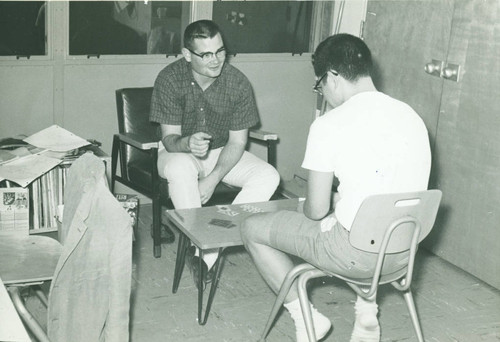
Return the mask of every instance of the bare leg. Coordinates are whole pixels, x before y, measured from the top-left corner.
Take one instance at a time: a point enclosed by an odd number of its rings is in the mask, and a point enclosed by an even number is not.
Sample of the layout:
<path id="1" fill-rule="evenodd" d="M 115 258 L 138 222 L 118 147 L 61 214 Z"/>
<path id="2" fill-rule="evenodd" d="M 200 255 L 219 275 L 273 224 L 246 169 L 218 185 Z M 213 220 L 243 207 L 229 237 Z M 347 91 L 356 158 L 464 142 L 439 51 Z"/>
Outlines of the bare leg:
<path id="1" fill-rule="evenodd" d="M 273 292 L 278 293 L 282 283 L 287 274 L 294 266 L 290 257 L 285 253 L 275 248 L 270 246 L 269 234 L 266 229 L 272 224 L 269 220 L 268 214 L 258 214 L 250 217 L 246 220 L 241 229 L 241 234 L 244 245 L 252 258 L 259 272 Z M 289 302 L 299 298 L 295 283 L 284 301 Z"/>
<path id="2" fill-rule="evenodd" d="M 248 219 L 242 229 L 241 235 L 244 243 L 258 270 L 266 282 L 275 293 L 278 293 L 283 282 L 287 274 L 294 266 L 294 264 L 289 256 L 285 253 L 268 245 L 270 242 L 266 240 L 266 229 L 260 229 L 271 223 L 266 220 L 267 215 L 258 215 Z M 296 282 L 293 283 L 286 297 L 284 306 L 290 314 L 295 324 L 296 330 L 296 340 L 299 342 L 305 342 L 309 340 L 301 307 L 299 302 Z M 328 318 L 321 314 L 310 304 L 311 306 L 312 317 L 317 340 L 321 339 L 327 334 L 331 327 L 331 323 Z"/>
<path id="3" fill-rule="evenodd" d="M 248 232 L 248 228 L 244 228 L 242 231 L 242 237 L 246 248 L 253 260 L 259 272 L 262 276 L 273 292 L 278 293 L 282 283 L 286 275 L 294 266 L 293 262 L 287 254 L 276 249 L 249 239 L 250 235 L 244 232 Z M 286 303 L 296 300 L 298 295 L 295 283 L 290 290 L 285 300 Z"/>

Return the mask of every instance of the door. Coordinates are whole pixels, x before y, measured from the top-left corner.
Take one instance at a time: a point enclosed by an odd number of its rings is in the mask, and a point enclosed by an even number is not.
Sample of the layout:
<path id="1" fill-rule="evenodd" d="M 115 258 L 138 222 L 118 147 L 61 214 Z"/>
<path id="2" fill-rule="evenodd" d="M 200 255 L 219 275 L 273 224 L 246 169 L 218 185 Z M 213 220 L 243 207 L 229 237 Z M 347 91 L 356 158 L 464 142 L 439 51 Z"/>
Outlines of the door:
<path id="1" fill-rule="evenodd" d="M 498 0 L 441 0 L 437 1 L 368 1 L 364 39 L 372 50 L 378 68 L 374 78 L 380 90 L 411 105 L 423 118 L 429 131 L 433 156 L 433 164 L 429 188 L 440 188 L 443 192 L 443 201 L 434 230 L 424 243 L 431 251 L 497 288 L 500 288 L 500 255 L 496 246 L 500 240 L 500 215 L 500 91 L 500 10 Z M 434 59 L 460 66 L 458 82 L 446 78 L 433 76 L 424 72 L 424 66 Z"/>

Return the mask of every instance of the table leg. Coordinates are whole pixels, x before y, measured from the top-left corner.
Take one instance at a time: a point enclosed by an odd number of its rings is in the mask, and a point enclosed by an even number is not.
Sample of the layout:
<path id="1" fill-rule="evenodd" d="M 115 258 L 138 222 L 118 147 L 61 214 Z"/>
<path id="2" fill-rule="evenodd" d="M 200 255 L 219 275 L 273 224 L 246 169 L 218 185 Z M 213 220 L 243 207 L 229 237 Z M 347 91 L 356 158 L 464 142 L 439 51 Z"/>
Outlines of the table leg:
<path id="1" fill-rule="evenodd" d="M 178 288 L 183 271 L 185 263 L 185 258 L 186 252 L 190 244 L 190 240 L 186 237 L 184 233 L 180 232 L 179 237 L 177 253 L 173 282 L 172 293 L 176 293 Z"/>
<path id="2" fill-rule="evenodd" d="M 221 264 L 224 258 L 223 251 L 224 253 L 224 248 L 219 248 L 219 255 L 217 260 L 213 267 L 215 267 L 214 272 L 214 278 L 210 286 L 210 291 L 205 310 L 203 320 L 202 319 L 203 294 L 202 281 L 205 275 L 204 276 L 203 272 L 200 278 L 200 282 L 198 288 L 198 321 L 199 325 L 205 325 L 207 321 L 208 317 L 212 304 L 218 284 L 221 270 Z M 200 251 L 200 269 L 204 270 L 201 267 L 201 262 L 203 254 L 203 251 Z"/>

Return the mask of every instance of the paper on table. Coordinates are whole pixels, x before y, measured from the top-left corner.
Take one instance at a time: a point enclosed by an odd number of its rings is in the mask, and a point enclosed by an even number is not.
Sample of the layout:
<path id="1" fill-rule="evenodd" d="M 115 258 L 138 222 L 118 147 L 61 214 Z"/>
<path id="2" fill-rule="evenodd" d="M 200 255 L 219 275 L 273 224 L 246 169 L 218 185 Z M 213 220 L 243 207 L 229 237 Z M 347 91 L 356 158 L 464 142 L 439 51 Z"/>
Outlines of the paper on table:
<path id="1" fill-rule="evenodd" d="M 53 125 L 36 133 L 23 140 L 28 143 L 33 145 L 37 147 L 44 148 L 53 151 L 60 152 L 64 152 L 68 151 L 84 146 L 91 144 L 86 140 L 76 135 L 57 125 Z"/>
<path id="2" fill-rule="evenodd" d="M 25 188 L 28 185 L 34 180 L 53 168 L 62 162 L 61 160 L 47 157 L 35 154 L 33 155 L 23 156 L 8 163 L 0 165 L 0 179 L 6 179 L 14 182 Z"/>

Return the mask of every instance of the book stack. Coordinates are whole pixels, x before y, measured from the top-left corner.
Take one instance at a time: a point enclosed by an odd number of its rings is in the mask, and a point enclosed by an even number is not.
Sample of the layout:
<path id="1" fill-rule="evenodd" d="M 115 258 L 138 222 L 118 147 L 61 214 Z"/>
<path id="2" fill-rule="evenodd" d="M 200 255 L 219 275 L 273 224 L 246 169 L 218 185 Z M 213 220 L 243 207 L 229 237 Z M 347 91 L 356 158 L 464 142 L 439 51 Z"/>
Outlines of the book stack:
<path id="1" fill-rule="evenodd" d="M 30 192 L 31 204 L 30 217 L 31 215 L 30 228 L 32 233 L 36 233 L 36 230 L 44 229 L 57 230 L 57 225 L 58 207 L 64 204 L 63 191 L 66 180 L 66 176 L 68 167 L 63 166 L 59 166 L 42 175 L 33 182 L 29 188 Z"/>

